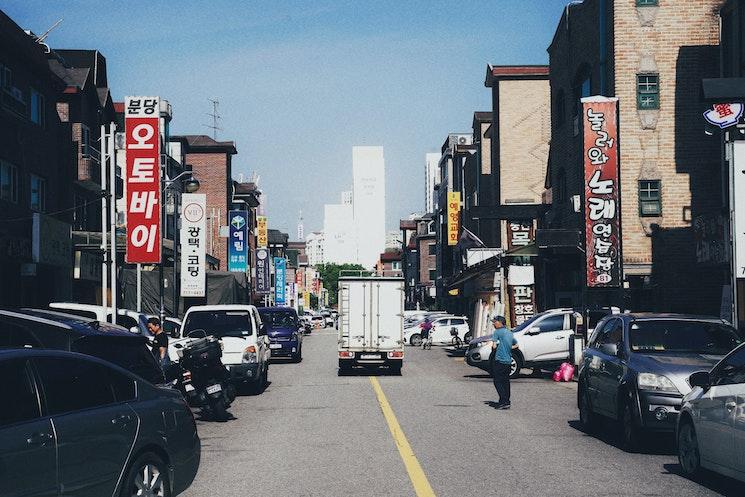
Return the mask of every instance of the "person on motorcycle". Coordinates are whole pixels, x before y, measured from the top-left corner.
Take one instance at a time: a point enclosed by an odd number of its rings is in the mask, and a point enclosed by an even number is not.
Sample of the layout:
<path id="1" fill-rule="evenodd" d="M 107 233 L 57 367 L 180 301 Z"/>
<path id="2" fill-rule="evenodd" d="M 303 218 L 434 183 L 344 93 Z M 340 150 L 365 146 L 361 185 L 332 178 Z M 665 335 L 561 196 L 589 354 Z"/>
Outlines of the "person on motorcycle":
<path id="1" fill-rule="evenodd" d="M 148 329 L 153 336 L 153 339 L 151 343 L 152 353 L 163 369 L 170 363 L 170 359 L 168 355 L 168 335 L 163 330 L 159 319 L 154 317 L 148 319 L 147 326 Z"/>
<path id="2" fill-rule="evenodd" d="M 432 324 L 427 316 L 424 320 L 420 325 L 421 331 L 422 344 L 422 348 L 425 349 L 429 346 L 431 350 L 431 338 L 430 333 L 431 335 Z"/>

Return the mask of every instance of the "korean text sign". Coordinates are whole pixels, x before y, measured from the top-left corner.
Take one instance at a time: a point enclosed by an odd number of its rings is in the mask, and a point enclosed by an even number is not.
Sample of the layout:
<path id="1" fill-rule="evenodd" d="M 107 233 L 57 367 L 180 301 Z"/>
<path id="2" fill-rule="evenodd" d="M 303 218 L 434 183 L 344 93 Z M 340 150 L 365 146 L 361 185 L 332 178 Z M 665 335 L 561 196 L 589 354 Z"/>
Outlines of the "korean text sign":
<path id="1" fill-rule="evenodd" d="M 268 224 L 266 216 L 257 216 L 257 231 L 258 229 L 257 238 L 257 247 L 268 247 Z"/>
<path id="2" fill-rule="evenodd" d="M 269 294 L 271 289 L 270 278 L 270 263 L 269 252 L 267 248 L 258 248 L 256 251 L 256 256 L 255 260 L 256 268 L 255 291 L 260 294 Z"/>
<path id="3" fill-rule="evenodd" d="M 248 211 L 232 210 L 229 213 L 229 232 L 228 249 L 229 253 L 228 268 L 229 272 L 246 272 L 248 268 Z"/>
<path id="4" fill-rule="evenodd" d="M 511 326 L 517 326 L 523 323 L 535 315 L 535 289 L 534 285 L 517 285 L 513 286 L 509 286 L 509 293 L 511 316 Z"/>
<path id="5" fill-rule="evenodd" d="M 618 99 L 605 97 L 582 98 L 584 138 L 583 142 L 585 191 L 586 269 L 588 287 L 619 287 L 621 274 L 619 182 L 618 125 L 617 117 Z"/>
<path id="6" fill-rule="evenodd" d="M 126 262 L 131 263 L 161 263 L 161 221 L 160 208 L 161 198 L 160 183 L 161 179 L 160 162 L 159 97 L 125 97 L 126 195 L 127 244 L 126 249 Z"/>
<path id="7" fill-rule="evenodd" d="M 528 245 L 534 241 L 534 229 L 533 222 L 530 218 L 526 220 L 515 220 L 507 222 L 508 244 L 508 250 L 512 250 L 519 247 Z"/>
<path id="8" fill-rule="evenodd" d="M 286 280 L 286 259 L 277 257 L 274 258 L 275 274 L 275 305 L 284 305 L 286 300 L 285 292 Z"/>
<path id="9" fill-rule="evenodd" d="M 453 246 L 457 244 L 459 236 L 460 202 L 461 199 L 460 192 L 455 191 L 453 192 L 448 192 L 447 214 L 448 240 L 448 245 Z"/>
<path id="10" fill-rule="evenodd" d="M 181 259 L 181 297 L 205 297 L 206 269 L 206 194 L 193 194 L 183 193 L 182 197 L 180 241 L 182 254 Z"/>

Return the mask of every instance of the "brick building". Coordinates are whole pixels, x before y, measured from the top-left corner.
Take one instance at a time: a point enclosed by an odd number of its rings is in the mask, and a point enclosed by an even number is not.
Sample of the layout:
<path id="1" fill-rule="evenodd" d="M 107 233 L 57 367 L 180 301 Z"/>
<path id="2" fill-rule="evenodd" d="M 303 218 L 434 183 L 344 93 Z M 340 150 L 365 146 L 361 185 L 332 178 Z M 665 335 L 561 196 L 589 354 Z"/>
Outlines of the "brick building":
<path id="1" fill-rule="evenodd" d="M 718 313 L 725 267 L 720 260 L 702 259 L 696 250 L 697 225 L 715 229 L 722 216 L 722 185 L 718 155 L 719 143 L 704 136 L 701 114 L 707 107 L 700 99 L 701 78 L 718 74 L 719 10 L 722 0 L 691 0 L 684 2 L 668 0 L 587 0 L 566 6 L 549 49 L 552 109 L 549 171 L 546 180 L 551 207 L 541 227 L 564 231 L 562 240 L 554 238 L 542 254 L 543 264 L 555 268 L 544 282 L 545 306 L 620 303 L 622 293 L 617 290 L 586 289 L 584 255 L 579 249 L 584 246 L 584 210 L 584 198 L 581 109 L 580 98 L 595 95 L 619 97 L 619 127 L 622 240 L 625 308 Z M 574 232 L 574 247 L 568 242 Z"/>
<path id="2" fill-rule="evenodd" d="M 194 175 L 200 182 L 200 193 L 206 193 L 208 222 L 207 252 L 219 260 L 218 270 L 227 270 L 228 253 L 227 238 L 220 236 L 220 226 L 227 226 L 227 219 L 229 207 L 233 194 L 232 165 L 232 156 L 238 153 L 233 141 L 217 141 L 205 135 L 185 135 L 177 137 L 173 135 L 172 139 L 186 139 L 188 146 L 185 158 L 187 164 L 191 166 Z"/>
<path id="3" fill-rule="evenodd" d="M 74 167 L 74 151 L 55 111 L 55 101 L 66 85 L 62 79 L 51 71 L 47 62 L 48 47 L 37 42 L 34 34 L 28 34 L 0 10 L 0 306 L 42 306 L 53 300 L 69 299 L 71 292 L 72 253 L 71 232 L 73 197 L 71 186 L 76 177 Z"/>

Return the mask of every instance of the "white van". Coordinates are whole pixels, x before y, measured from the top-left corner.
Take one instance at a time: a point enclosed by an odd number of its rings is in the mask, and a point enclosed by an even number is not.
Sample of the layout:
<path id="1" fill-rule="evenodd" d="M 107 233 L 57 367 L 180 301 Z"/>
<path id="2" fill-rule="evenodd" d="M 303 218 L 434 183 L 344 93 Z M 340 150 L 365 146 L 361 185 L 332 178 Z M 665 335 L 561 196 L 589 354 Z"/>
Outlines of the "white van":
<path id="1" fill-rule="evenodd" d="M 62 302 L 49 303 L 49 308 L 55 310 L 78 316 L 89 318 L 101 322 L 111 322 L 112 308 L 93 304 L 85 304 Z M 116 324 L 124 327 L 134 333 L 143 335 L 149 337 L 150 335 L 147 329 L 147 315 L 135 311 L 126 309 L 118 308 L 117 313 Z"/>
<path id="2" fill-rule="evenodd" d="M 178 350 L 192 340 L 211 335 L 220 339 L 223 347 L 222 361 L 231 374 L 231 379 L 239 386 L 248 386 L 257 392 L 262 392 L 267 383 L 270 354 L 269 340 L 266 334 L 266 329 L 255 306 L 251 305 L 210 305 L 206 306 L 193 306 L 186 312 L 181 329 L 181 338 L 169 342 L 169 357 L 174 361 L 179 361 Z"/>

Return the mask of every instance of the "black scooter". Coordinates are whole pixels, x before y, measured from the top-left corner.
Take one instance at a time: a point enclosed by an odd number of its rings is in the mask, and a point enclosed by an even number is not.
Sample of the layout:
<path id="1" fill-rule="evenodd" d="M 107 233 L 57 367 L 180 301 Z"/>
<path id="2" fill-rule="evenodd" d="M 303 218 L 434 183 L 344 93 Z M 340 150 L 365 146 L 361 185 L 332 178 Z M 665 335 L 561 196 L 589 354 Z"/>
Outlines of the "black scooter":
<path id="1" fill-rule="evenodd" d="M 218 339 L 212 336 L 208 336 L 191 342 L 184 346 L 174 345 L 179 350 L 180 360 L 180 377 L 176 379 L 179 388 L 190 406 L 201 408 L 203 413 L 212 417 L 217 420 L 225 420 L 229 418 L 227 410 L 236 396 L 235 388 L 230 380 L 229 373 L 221 361 L 222 348 Z"/>

